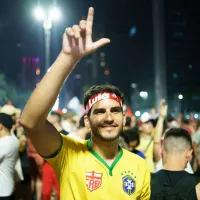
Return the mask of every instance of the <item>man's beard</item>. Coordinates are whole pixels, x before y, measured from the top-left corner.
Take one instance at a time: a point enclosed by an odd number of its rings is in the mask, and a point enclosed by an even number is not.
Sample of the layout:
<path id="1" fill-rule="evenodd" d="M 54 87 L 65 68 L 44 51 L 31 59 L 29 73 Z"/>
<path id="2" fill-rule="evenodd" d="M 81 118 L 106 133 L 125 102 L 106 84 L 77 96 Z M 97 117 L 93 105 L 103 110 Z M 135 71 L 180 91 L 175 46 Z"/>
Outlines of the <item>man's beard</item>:
<path id="1" fill-rule="evenodd" d="M 123 126 L 121 126 L 121 127 L 116 135 L 112 136 L 114 135 L 108 136 L 103 136 L 103 133 L 102 135 L 99 129 L 100 126 L 94 126 L 90 121 L 91 125 L 91 130 L 92 136 L 93 136 L 101 140 L 101 141 L 105 141 L 110 142 L 114 141 L 119 138 L 120 134 L 123 129 Z"/>

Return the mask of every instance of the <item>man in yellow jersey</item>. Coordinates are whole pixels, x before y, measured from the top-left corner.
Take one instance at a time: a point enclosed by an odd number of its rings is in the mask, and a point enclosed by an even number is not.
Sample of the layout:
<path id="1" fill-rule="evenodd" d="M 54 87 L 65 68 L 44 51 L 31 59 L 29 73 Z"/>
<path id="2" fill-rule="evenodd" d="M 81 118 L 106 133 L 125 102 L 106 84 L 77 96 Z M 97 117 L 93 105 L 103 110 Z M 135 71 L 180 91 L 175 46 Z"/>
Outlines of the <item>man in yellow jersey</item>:
<path id="1" fill-rule="evenodd" d="M 111 85 L 104 85 L 92 87 L 86 92 L 84 100 L 86 114 L 84 118 L 85 124 L 91 132 L 91 140 L 83 142 L 79 142 L 60 134 L 46 119 L 49 112 L 55 102 L 63 83 L 80 59 L 101 47 L 110 42 L 109 39 L 103 38 L 95 42 L 92 41 L 92 27 L 93 23 L 94 9 L 90 8 L 88 12 L 87 20 L 81 20 L 79 25 L 75 25 L 71 28 L 67 28 L 64 34 L 62 51 L 52 66 L 51 70 L 46 74 L 32 94 L 22 114 L 21 123 L 29 136 L 38 152 L 53 166 L 57 175 L 60 185 L 60 196 L 61 200 L 88 200 L 108 200 L 112 199 L 119 200 L 126 200 L 130 199 L 135 200 L 146 200 L 150 198 L 150 174 L 145 161 L 141 158 L 119 147 L 119 135 L 123 127 L 125 119 L 122 111 L 123 95 L 118 88 Z"/>

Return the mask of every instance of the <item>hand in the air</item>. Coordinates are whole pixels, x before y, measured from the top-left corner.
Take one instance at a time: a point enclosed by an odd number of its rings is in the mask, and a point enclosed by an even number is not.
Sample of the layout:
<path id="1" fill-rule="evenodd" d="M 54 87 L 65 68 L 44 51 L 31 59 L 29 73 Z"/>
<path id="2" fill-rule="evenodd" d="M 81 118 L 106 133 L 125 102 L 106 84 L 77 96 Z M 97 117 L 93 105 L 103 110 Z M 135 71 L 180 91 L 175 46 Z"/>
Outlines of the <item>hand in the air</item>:
<path id="1" fill-rule="evenodd" d="M 165 99 L 162 99 L 160 103 L 160 108 L 159 106 L 160 110 L 160 116 L 165 118 L 167 114 L 168 109 L 168 105 L 167 107 Z"/>
<path id="2" fill-rule="evenodd" d="M 110 41 L 109 39 L 105 38 L 103 38 L 95 42 L 92 41 L 92 31 L 94 15 L 94 10 L 91 6 L 91 8 L 89 8 L 88 13 L 87 20 L 81 20 L 79 24 L 80 25 L 75 25 L 71 28 L 67 28 L 63 36 L 63 46 L 62 51 L 67 54 L 70 55 L 74 56 L 75 58 L 80 59 L 85 56 L 95 51 L 99 48 L 109 43 Z"/>

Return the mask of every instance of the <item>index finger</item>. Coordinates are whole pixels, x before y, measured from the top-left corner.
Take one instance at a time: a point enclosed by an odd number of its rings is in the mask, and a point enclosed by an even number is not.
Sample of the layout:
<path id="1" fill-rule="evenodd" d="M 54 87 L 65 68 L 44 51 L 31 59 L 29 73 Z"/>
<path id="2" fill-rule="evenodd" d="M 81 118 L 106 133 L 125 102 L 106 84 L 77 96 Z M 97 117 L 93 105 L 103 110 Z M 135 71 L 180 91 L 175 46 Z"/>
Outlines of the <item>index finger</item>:
<path id="1" fill-rule="evenodd" d="M 94 14 L 94 8 L 92 7 L 90 7 L 88 11 L 88 17 L 87 15 L 86 26 L 87 30 L 91 35 L 92 31 L 93 24 Z"/>

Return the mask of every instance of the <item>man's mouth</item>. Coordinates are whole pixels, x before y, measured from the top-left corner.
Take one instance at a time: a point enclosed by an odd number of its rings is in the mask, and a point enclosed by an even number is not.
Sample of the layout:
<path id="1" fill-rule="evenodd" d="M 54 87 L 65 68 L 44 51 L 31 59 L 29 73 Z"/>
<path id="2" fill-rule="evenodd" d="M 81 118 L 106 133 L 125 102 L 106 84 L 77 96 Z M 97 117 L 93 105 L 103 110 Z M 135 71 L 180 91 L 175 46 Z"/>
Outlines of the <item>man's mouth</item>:
<path id="1" fill-rule="evenodd" d="M 106 125 L 103 125 L 100 127 L 105 128 L 114 128 L 118 126 L 114 124 L 112 125 L 108 125 L 110 124 Z"/>
<path id="2" fill-rule="evenodd" d="M 103 128 L 105 130 L 110 131 L 116 128 L 118 126 L 116 125 L 104 125 L 100 127 Z"/>

